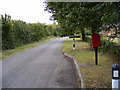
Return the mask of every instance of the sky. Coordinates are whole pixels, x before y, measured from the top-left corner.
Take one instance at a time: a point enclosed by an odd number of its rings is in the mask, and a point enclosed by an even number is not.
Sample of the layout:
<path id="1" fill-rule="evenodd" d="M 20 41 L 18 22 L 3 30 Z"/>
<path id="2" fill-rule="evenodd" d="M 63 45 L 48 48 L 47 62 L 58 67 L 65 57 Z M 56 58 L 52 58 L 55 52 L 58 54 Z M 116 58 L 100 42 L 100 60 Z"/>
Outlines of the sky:
<path id="1" fill-rule="evenodd" d="M 43 5 L 44 0 L 0 0 L 0 14 L 5 14 L 5 13 L 10 15 L 13 20 L 20 20 L 24 21 L 28 23 L 35 23 L 39 22 L 42 23 L 51 24 L 54 22 L 49 20 L 49 19 L 52 14 L 51 14 L 46 11 L 44 11 L 44 6 L 43 8 L 44 3 Z"/>

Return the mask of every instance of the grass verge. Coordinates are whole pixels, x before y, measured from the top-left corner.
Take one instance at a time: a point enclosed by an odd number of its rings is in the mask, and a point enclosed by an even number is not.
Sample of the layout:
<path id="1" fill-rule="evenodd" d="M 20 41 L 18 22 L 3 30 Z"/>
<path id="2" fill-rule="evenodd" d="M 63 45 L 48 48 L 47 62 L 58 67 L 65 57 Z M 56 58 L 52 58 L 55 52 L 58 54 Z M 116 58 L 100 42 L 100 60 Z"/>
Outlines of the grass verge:
<path id="1" fill-rule="evenodd" d="M 17 47 L 14 49 L 8 50 L 4 50 L 2 51 L 2 55 L 1 56 L 3 57 L 0 57 L 0 60 L 3 60 L 8 57 L 16 54 L 20 52 L 28 49 L 36 46 L 44 43 L 48 41 L 56 38 L 56 37 L 51 36 L 51 37 L 44 38 L 40 40 L 37 42 L 35 42 L 28 44 L 18 47 Z"/>
<path id="2" fill-rule="evenodd" d="M 76 40 L 76 49 L 74 50 L 73 51 L 72 46 L 73 42 L 72 39 L 69 39 L 65 41 L 63 45 L 63 51 L 75 57 L 75 59 L 79 62 L 81 71 L 82 71 L 84 77 L 86 82 L 87 88 L 111 88 L 112 80 L 112 71 L 111 67 L 113 63 L 119 63 L 115 60 L 116 58 L 117 57 L 110 55 L 112 54 L 108 54 L 108 53 L 101 56 L 100 55 L 98 56 L 99 60 L 99 65 L 96 66 L 95 64 L 94 53 L 94 49 L 90 47 L 89 43 L 85 42 L 84 42 L 79 39 Z"/>

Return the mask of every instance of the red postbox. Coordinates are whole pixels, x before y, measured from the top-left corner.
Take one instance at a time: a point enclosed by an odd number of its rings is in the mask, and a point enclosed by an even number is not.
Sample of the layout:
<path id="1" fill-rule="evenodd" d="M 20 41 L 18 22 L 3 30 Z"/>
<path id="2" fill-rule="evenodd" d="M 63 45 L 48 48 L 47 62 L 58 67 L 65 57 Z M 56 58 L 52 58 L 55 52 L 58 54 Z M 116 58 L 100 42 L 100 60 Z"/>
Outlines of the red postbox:
<path id="1" fill-rule="evenodd" d="M 95 49 L 95 62 L 97 66 L 98 64 L 98 47 L 101 46 L 100 37 L 100 35 L 98 34 L 93 34 L 91 35 L 92 43 L 92 47 L 96 48 Z"/>
<path id="2" fill-rule="evenodd" d="M 92 39 L 92 47 L 97 47 L 101 46 L 100 39 L 100 35 L 98 34 L 93 34 L 91 35 Z"/>

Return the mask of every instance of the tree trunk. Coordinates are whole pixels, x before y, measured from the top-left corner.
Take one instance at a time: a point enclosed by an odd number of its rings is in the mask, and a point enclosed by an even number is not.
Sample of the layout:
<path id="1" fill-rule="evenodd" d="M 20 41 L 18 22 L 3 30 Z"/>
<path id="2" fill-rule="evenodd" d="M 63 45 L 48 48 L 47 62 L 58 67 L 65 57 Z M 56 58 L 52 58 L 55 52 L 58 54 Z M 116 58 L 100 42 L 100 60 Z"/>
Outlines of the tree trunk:
<path id="1" fill-rule="evenodd" d="M 82 36 L 82 41 L 86 40 L 85 39 L 85 34 L 84 29 L 81 34 Z"/>

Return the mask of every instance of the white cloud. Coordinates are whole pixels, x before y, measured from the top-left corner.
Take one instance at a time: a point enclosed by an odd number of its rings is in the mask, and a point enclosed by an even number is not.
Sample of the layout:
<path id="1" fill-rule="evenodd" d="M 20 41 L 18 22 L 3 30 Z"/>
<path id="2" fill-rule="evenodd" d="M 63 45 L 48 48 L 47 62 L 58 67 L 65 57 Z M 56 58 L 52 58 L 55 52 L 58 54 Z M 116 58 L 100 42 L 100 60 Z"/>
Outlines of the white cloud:
<path id="1" fill-rule="evenodd" d="M 49 19 L 52 14 L 51 14 L 46 11 L 44 11 L 43 4 L 44 0 L 0 0 L 1 5 L 0 6 L 0 14 L 6 14 L 4 13 L 11 15 L 12 17 L 12 19 L 22 20 L 27 22 L 30 23 L 28 22 L 35 23 L 33 22 L 48 23 L 46 24 L 52 23 Z"/>

